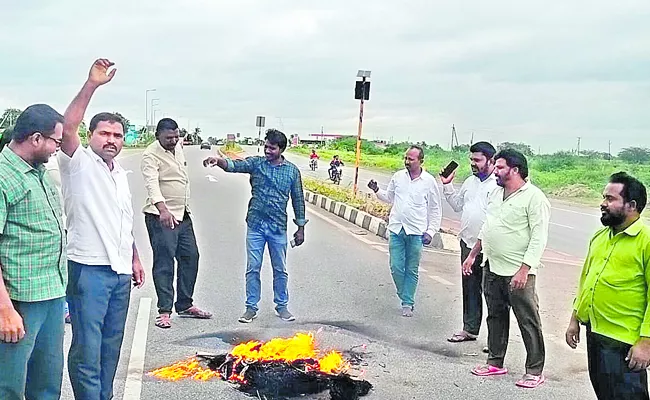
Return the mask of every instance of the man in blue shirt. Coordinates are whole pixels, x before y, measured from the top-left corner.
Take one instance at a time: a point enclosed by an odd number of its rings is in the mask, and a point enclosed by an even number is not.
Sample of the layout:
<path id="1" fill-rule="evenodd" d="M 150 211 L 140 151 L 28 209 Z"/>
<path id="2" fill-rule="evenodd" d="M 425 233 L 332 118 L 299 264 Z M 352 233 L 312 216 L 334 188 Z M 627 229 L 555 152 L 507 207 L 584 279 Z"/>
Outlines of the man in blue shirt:
<path id="1" fill-rule="evenodd" d="M 205 167 L 218 166 L 227 172 L 251 174 L 252 195 L 246 219 L 247 227 L 246 311 L 238 320 L 243 323 L 249 323 L 257 317 L 257 305 L 260 300 L 261 287 L 260 274 L 265 246 L 268 244 L 273 272 L 274 301 L 276 305 L 276 313 L 283 321 L 292 321 L 296 319 L 288 310 L 288 296 L 286 264 L 287 238 L 287 206 L 290 195 L 295 215 L 294 223 L 298 226 L 298 230 L 294 233 L 292 246 L 300 246 L 304 241 L 304 227 L 307 222 L 305 215 L 305 203 L 300 171 L 297 167 L 282 156 L 287 146 L 287 139 L 284 133 L 271 128 L 266 134 L 265 156 L 249 157 L 243 160 L 236 160 L 220 157 L 209 157 L 202 162 Z"/>

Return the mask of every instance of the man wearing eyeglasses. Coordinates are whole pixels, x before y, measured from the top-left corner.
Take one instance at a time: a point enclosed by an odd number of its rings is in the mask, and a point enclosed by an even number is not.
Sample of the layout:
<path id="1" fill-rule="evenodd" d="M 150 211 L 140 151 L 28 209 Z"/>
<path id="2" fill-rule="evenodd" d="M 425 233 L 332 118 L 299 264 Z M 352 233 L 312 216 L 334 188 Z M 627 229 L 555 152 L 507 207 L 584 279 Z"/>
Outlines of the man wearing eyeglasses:
<path id="1" fill-rule="evenodd" d="M 28 107 L 18 118 L 12 134 L 12 140 L 0 153 L 0 251 L 0 268 L 3 274 L 0 283 L 0 399 L 7 400 L 38 399 L 51 400 L 60 398 L 64 359 L 63 354 L 65 292 L 68 279 L 65 250 L 66 242 L 59 194 L 43 165 L 60 146 L 63 132 L 63 117 L 48 105 L 39 104 Z"/>

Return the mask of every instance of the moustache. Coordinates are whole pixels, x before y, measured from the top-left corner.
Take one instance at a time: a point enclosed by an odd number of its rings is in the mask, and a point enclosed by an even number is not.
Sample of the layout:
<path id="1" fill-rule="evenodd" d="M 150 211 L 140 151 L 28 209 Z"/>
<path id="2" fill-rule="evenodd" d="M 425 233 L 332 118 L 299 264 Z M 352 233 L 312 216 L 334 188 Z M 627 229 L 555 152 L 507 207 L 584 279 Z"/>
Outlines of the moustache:
<path id="1" fill-rule="evenodd" d="M 107 145 L 103 146 L 103 149 L 111 149 L 116 151 L 117 149 L 117 147 L 113 145 Z"/>

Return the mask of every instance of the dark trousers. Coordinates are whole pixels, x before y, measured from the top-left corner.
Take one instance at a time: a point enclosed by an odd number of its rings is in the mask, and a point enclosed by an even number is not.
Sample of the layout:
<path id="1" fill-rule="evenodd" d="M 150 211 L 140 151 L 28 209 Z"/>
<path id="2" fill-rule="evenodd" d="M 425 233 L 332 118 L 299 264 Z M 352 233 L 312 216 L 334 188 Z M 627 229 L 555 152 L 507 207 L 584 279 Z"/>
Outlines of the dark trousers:
<path id="1" fill-rule="evenodd" d="M 158 300 L 157 304 L 159 313 L 171 313 L 173 305 L 177 312 L 186 310 L 193 306 L 193 295 L 198 272 L 199 258 L 199 253 L 190 215 L 186 212 L 182 221 L 173 229 L 166 228 L 161 223 L 158 215 L 145 213 L 145 223 L 148 232 L 153 253 L 153 268 L 152 273 Z M 177 263 L 176 282 L 177 297 L 174 305 L 174 289 L 173 284 L 175 259 Z"/>
<path id="2" fill-rule="evenodd" d="M 647 374 L 646 370 L 635 372 L 630 369 L 625 359 L 632 345 L 592 332 L 589 326 L 587 326 L 587 338 L 588 366 L 591 383 L 599 400 L 649 400 Z"/>
<path id="3" fill-rule="evenodd" d="M 484 270 L 481 266 L 483 259 L 483 254 L 480 254 L 476 259 L 472 267 L 472 272 L 470 276 L 462 275 L 463 313 L 463 330 L 468 333 L 475 335 L 479 334 L 482 319 L 483 309 L 483 290 Z M 462 239 L 460 242 L 461 254 L 461 266 L 467 258 L 471 250 Z"/>
<path id="4" fill-rule="evenodd" d="M 119 360 L 130 299 L 131 275 L 117 273 L 108 266 L 91 266 L 69 261 L 69 280 L 67 294 L 72 326 L 72 341 L 68 357 L 69 374 L 75 398 L 79 399 L 108 400 L 113 398 L 113 384 Z"/>
<path id="5" fill-rule="evenodd" d="M 488 343 L 489 353 L 487 363 L 497 367 L 503 367 L 509 339 L 510 315 L 511 306 L 518 323 L 527 353 L 526 364 L 526 373 L 537 375 L 542 373 L 545 360 L 545 347 L 542 332 L 541 319 L 539 313 L 538 298 L 535 287 L 536 275 L 529 275 L 524 289 L 511 289 L 510 283 L 512 276 L 500 276 L 491 272 L 486 265 L 484 290 L 488 312 L 487 320 L 488 332 Z"/>
<path id="6" fill-rule="evenodd" d="M 14 307 L 23 320 L 25 331 L 25 337 L 17 343 L 8 343 L 0 342 L 0 400 L 58 400 L 61 394 L 64 360 L 63 353 L 64 331 L 64 315 L 65 297 L 56 299 L 36 302 L 13 302 Z"/>

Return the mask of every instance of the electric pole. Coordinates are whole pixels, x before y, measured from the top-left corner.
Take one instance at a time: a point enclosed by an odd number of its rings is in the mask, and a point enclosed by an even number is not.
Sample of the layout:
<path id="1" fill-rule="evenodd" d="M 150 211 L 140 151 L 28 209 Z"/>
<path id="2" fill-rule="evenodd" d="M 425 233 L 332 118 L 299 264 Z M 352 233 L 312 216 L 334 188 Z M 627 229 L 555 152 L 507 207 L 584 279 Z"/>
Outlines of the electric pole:
<path id="1" fill-rule="evenodd" d="M 577 140 L 577 155 L 580 156 L 580 151 L 581 137 L 578 137 Z"/>

